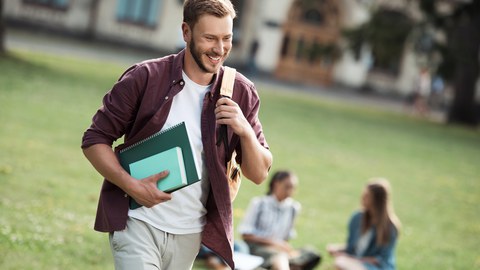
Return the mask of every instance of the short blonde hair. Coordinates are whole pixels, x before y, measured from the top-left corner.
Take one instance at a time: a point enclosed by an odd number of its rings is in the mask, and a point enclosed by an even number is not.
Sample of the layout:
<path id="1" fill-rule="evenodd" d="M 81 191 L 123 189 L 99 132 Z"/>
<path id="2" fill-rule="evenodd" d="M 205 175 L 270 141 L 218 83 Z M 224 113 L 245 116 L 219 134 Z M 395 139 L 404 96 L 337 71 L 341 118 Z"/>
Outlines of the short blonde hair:
<path id="1" fill-rule="evenodd" d="M 230 0 L 185 0 L 183 8 L 183 22 L 187 23 L 192 29 L 202 15 L 212 15 L 219 18 L 222 18 L 226 16 L 231 16 L 233 20 L 236 16 L 236 12 Z"/>

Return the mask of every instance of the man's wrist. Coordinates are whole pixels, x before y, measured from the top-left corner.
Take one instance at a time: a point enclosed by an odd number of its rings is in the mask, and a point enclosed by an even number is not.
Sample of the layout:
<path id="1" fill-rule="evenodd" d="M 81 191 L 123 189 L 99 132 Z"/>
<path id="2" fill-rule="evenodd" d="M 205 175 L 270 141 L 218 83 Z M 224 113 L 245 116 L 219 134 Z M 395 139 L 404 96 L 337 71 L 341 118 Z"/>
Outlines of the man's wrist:
<path id="1" fill-rule="evenodd" d="M 256 137 L 253 129 L 250 125 L 246 125 L 248 126 L 244 129 L 244 133 L 239 135 L 239 136 L 242 141 L 249 140 L 256 140 Z"/>
<path id="2" fill-rule="evenodd" d="M 127 173 L 123 175 L 122 174 L 120 181 L 121 185 L 120 188 L 129 195 L 131 196 L 135 191 L 137 189 L 139 182 L 138 180 L 132 177 Z"/>

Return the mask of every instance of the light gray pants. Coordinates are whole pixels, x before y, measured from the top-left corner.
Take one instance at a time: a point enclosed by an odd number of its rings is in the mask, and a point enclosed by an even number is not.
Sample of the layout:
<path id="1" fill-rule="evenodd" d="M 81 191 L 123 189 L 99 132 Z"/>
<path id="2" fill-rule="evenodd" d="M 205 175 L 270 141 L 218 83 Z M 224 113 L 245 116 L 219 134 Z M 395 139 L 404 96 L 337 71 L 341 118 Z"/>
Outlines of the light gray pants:
<path id="1" fill-rule="evenodd" d="M 157 229 L 142 221 L 129 217 L 127 221 L 127 226 L 125 230 L 110 233 L 110 244 L 114 260 L 115 270 L 187 270 L 192 268 L 195 258 L 198 253 L 201 242 L 201 233 L 176 235 L 167 233 Z"/>

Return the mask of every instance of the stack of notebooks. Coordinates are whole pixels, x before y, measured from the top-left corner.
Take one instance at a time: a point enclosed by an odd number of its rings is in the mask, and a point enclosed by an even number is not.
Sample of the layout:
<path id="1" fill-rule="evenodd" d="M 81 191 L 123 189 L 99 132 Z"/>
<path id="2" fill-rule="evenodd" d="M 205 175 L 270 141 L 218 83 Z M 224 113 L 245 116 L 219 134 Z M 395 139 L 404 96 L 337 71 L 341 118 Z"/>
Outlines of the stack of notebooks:
<path id="1" fill-rule="evenodd" d="M 139 180 L 168 169 L 169 172 L 168 176 L 158 181 L 157 185 L 160 190 L 169 193 L 199 181 L 201 176 L 200 176 L 197 168 L 193 150 L 189 138 L 185 122 L 183 122 L 172 127 L 157 133 L 135 144 L 120 151 L 119 156 L 121 166 L 133 177 Z M 132 199 L 130 201 L 130 208 L 135 209 L 142 206 Z"/>

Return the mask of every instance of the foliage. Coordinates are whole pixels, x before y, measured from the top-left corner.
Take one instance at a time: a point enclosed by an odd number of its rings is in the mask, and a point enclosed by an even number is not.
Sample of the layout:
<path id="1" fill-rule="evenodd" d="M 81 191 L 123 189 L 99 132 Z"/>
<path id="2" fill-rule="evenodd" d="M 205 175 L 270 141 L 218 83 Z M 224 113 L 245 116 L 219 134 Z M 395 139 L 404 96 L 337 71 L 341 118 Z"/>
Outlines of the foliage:
<path id="1" fill-rule="evenodd" d="M 395 10 L 390 10 L 381 8 L 374 11 L 370 20 L 357 28 L 344 30 L 343 34 L 349 42 L 350 49 L 354 52 L 355 57 L 359 60 L 362 47 L 366 44 L 370 45 L 372 49 L 372 53 L 374 57 L 375 66 L 391 73 L 397 73 L 399 68 L 400 60 L 406 40 L 413 27 L 413 23 L 410 19 L 400 12 Z"/>
<path id="2" fill-rule="evenodd" d="M 303 205 L 297 225 L 298 237 L 292 241 L 293 246 L 313 245 L 326 256 L 320 269 L 326 269 L 331 262 L 324 248 L 327 243 L 343 242 L 346 236 L 346 223 L 351 212 L 358 207 L 361 189 L 369 177 L 386 176 L 392 183 L 396 210 L 403 224 L 397 255 L 398 269 L 480 269 L 480 259 L 478 252 L 480 228 L 479 204 L 480 184 L 479 180 L 480 140 L 478 131 L 426 122 L 395 113 L 324 100 L 311 93 L 283 92 L 280 87 L 257 82 L 262 101 L 261 118 L 274 158 L 274 170 L 285 168 L 294 170 L 299 175 L 300 185 L 295 196 Z M 101 178 L 83 157 L 80 148 L 80 139 L 102 97 L 126 67 L 97 62 L 20 52 L 15 52 L 9 57 L 0 61 L 0 121 L 2 125 L 0 132 L 0 208 L 0 269 L 112 269 L 112 261 L 106 235 L 92 231 Z M 234 204 L 235 226 L 239 225 L 250 198 L 265 193 L 267 184 L 257 186 L 244 179 L 240 192 Z M 196 264 L 195 269 L 201 269 L 201 264 Z"/>
<path id="3" fill-rule="evenodd" d="M 477 57 L 479 52 L 480 40 L 480 0 L 464 1 L 446 1 L 422 0 L 418 2 L 424 18 L 422 21 L 413 23 L 404 15 L 400 12 L 380 8 L 373 11 L 371 20 L 358 28 L 346 30 L 345 35 L 349 41 L 350 47 L 358 58 L 363 45 L 367 43 L 371 46 L 374 60 L 374 67 L 396 74 L 403 54 L 404 42 L 411 31 L 416 34 L 415 47 L 419 59 L 428 59 L 424 64 L 434 73 L 439 75 L 449 82 L 454 88 L 453 100 L 449 110 L 449 122 L 458 123 L 475 126 L 480 122 L 480 115 L 475 99 L 476 85 L 479 75 L 480 65 Z M 451 7 L 453 11 L 449 13 L 439 11 L 438 5 L 446 5 Z M 406 1 L 405 5 L 410 5 L 411 1 Z M 439 40 L 437 36 L 445 37 Z"/>
<path id="4" fill-rule="evenodd" d="M 469 2 L 452 4 L 452 13 L 440 13 L 436 8 L 437 1 L 431 0 L 423 0 L 419 2 L 420 8 L 425 16 L 425 20 L 415 26 L 425 33 L 419 37 L 419 43 L 423 39 L 431 39 L 431 45 L 426 47 L 417 46 L 417 50 L 422 53 L 432 56 L 436 53 L 440 54 L 442 59 L 438 67 L 437 73 L 444 78 L 450 81 L 454 79 L 454 74 L 458 59 L 462 62 L 479 61 L 471 55 L 471 50 L 465 50 L 458 47 L 458 45 L 452 35 L 459 23 L 467 23 L 463 20 L 470 20 L 479 14 L 479 0 Z M 439 31 L 447 36 L 447 40 L 439 40 L 434 37 L 434 34 L 425 29 L 432 27 L 437 31 Z M 471 42 L 474 47 L 475 42 Z"/>
<path id="5" fill-rule="evenodd" d="M 480 0 L 450 2 L 453 12 L 447 14 L 438 11 L 436 4 L 433 0 L 422 0 L 420 6 L 426 16 L 426 25 L 433 25 L 436 31 L 444 33 L 446 37 L 445 41 L 439 41 L 434 39 L 435 45 L 431 49 L 430 54 L 437 52 L 443 57 L 439 67 L 438 72 L 452 83 L 454 90 L 454 98 L 449 110 L 448 120 L 452 122 L 475 126 L 480 122 L 480 114 L 475 100 L 476 84 L 480 74 L 480 65 L 478 57 L 480 50 L 480 15 Z"/>

